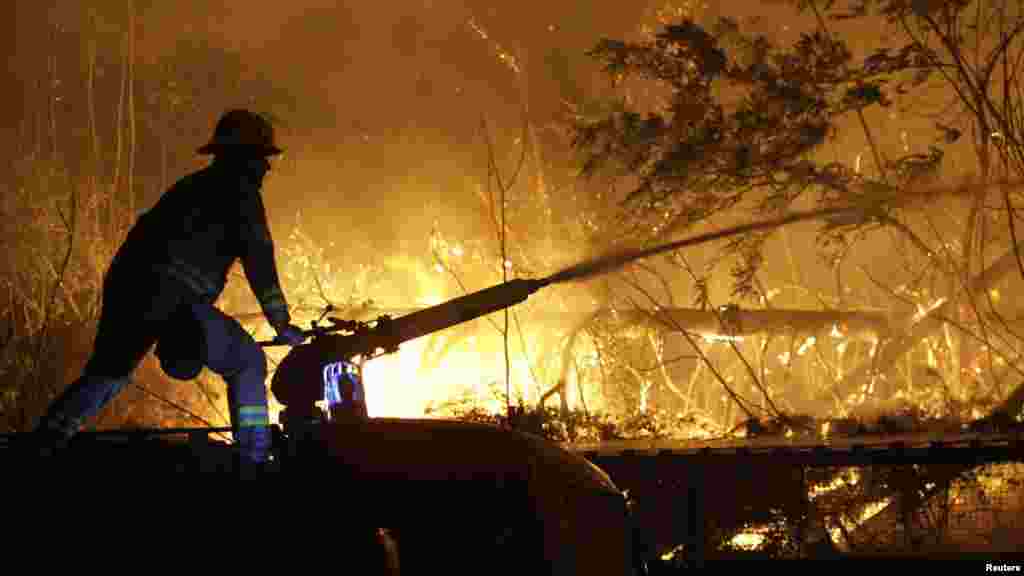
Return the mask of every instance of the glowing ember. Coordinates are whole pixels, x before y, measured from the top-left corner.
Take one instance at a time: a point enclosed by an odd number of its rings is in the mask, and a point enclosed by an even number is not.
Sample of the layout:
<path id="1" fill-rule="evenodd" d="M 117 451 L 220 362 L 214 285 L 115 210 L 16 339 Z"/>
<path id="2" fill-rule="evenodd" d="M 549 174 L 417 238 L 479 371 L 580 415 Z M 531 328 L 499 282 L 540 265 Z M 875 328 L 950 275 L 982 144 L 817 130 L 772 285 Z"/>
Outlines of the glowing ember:
<path id="1" fill-rule="evenodd" d="M 872 345 L 869 351 L 869 357 L 874 358 L 877 352 L 879 344 L 879 340 L 874 338 L 871 341 Z"/>
<path id="2" fill-rule="evenodd" d="M 641 392 L 640 403 L 640 407 L 639 409 L 640 413 L 646 413 L 648 408 L 648 396 L 652 385 L 650 381 L 645 380 L 641 385 L 640 394 Z"/>
<path id="3" fill-rule="evenodd" d="M 809 336 L 797 350 L 797 355 L 800 356 L 804 355 L 815 343 L 817 339 L 813 336 Z"/>
<path id="4" fill-rule="evenodd" d="M 685 551 L 685 545 L 677 545 L 670 550 L 664 553 L 660 556 L 661 560 L 667 562 L 671 561 L 678 556 L 682 556 Z"/>
<path id="5" fill-rule="evenodd" d="M 944 304 L 947 300 L 947 298 L 943 297 L 937 299 L 930 305 L 926 307 L 917 304 L 917 311 L 912 318 L 911 323 L 918 323 L 929 314 Z"/>
<path id="6" fill-rule="evenodd" d="M 706 343 L 725 342 L 743 342 L 744 340 L 743 336 L 734 336 L 711 333 L 702 333 L 701 337 Z"/>
<path id="7" fill-rule="evenodd" d="M 856 486 L 860 480 L 860 471 L 854 468 L 845 471 L 839 474 L 827 484 L 823 485 L 813 486 L 808 490 L 808 496 L 811 501 L 821 496 L 842 488 Z"/>
<path id="8" fill-rule="evenodd" d="M 839 355 L 843 355 L 848 347 L 849 341 L 847 340 L 843 340 L 836 345 L 836 350 Z"/>
<path id="9" fill-rule="evenodd" d="M 886 498 L 882 500 L 870 503 L 864 507 L 856 519 L 850 519 L 844 516 L 840 518 L 840 521 L 847 532 L 851 532 L 865 522 L 866 522 L 888 507 L 892 499 Z M 843 535 L 843 531 L 840 527 L 836 526 L 829 529 L 830 534 L 834 542 L 840 542 L 844 540 Z"/>
<path id="10" fill-rule="evenodd" d="M 732 537 L 730 544 L 734 547 L 743 550 L 749 550 L 751 551 L 759 549 L 763 544 L 765 539 L 765 535 L 755 532 L 742 532 Z"/>

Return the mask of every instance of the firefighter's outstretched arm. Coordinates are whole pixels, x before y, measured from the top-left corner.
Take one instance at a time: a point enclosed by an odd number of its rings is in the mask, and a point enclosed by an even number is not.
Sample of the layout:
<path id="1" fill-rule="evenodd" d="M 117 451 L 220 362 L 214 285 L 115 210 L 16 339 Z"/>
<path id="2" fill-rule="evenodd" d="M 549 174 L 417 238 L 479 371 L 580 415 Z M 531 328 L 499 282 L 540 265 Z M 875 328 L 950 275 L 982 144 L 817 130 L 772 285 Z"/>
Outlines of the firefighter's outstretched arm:
<path id="1" fill-rule="evenodd" d="M 242 204 L 241 257 L 244 272 L 252 290 L 259 302 L 263 313 L 271 325 L 279 334 L 289 327 L 291 320 L 287 302 L 281 288 L 275 259 L 274 246 L 267 221 L 266 213 L 261 195 L 257 189 L 248 193 Z"/>

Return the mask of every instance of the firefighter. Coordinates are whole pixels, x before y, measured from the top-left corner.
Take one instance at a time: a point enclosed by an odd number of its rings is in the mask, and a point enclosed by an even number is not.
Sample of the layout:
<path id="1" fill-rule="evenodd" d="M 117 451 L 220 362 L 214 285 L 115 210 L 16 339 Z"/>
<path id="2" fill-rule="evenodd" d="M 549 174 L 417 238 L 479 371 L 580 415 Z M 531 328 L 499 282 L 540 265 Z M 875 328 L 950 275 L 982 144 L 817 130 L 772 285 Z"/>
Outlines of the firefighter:
<path id="1" fill-rule="evenodd" d="M 141 215 L 115 256 L 104 279 L 102 310 L 93 351 L 81 376 L 54 401 L 35 429 L 45 438 L 67 441 L 129 383 L 132 373 L 153 346 L 162 369 L 174 379 L 193 380 L 204 365 L 227 382 L 230 417 L 242 466 L 250 469 L 263 466 L 268 461 L 270 440 L 265 383 L 267 368 L 263 350 L 239 323 L 213 306 L 226 285 L 229 269 L 238 260 L 267 320 L 283 342 L 294 346 L 305 341 L 301 330 L 292 324 L 287 303 L 281 289 L 261 191 L 262 181 L 271 167 L 268 158 L 283 152 L 275 145 L 273 127 L 264 117 L 246 110 L 229 110 L 218 120 L 211 141 L 197 152 L 214 157 L 208 166 L 182 178 L 147 212 Z"/>

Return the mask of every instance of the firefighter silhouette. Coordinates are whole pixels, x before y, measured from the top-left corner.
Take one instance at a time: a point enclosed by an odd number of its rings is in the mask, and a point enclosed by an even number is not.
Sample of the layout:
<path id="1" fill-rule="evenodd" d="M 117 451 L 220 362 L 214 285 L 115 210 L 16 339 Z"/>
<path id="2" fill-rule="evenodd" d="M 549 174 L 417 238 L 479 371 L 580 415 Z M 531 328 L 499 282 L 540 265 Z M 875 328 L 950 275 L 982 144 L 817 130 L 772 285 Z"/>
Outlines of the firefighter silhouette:
<path id="1" fill-rule="evenodd" d="M 270 168 L 269 157 L 282 153 L 275 143 L 273 127 L 264 117 L 246 110 L 229 110 L 218 119 L 211 141 L 197 152 L 214 157 L 211 164 L 177 181 L 149 211 L 140 216 L 115 256 L 104 278 L 103 303 L 93 350 L 81 376 L 51 404 L 35 430 L 48 438 L 70 439 L 129 383 L 133 372 L 153 346 L 163 371 L 179 380 L 195 379 L 204 365 L 226 380 L 231 421 L 242 464 L 259 464 L 267 461 L 270 439 L 265 382 L 267 367 L 263 351 L 239 323 L 213 306 L 225 287 L 229 268 L 238 260 L 267 320 L 285 343 L 296 345 L 304 340 L 301 330 L 292 325 L 286 300 L 281 289 L 261 191 L 263 180 Z"/>

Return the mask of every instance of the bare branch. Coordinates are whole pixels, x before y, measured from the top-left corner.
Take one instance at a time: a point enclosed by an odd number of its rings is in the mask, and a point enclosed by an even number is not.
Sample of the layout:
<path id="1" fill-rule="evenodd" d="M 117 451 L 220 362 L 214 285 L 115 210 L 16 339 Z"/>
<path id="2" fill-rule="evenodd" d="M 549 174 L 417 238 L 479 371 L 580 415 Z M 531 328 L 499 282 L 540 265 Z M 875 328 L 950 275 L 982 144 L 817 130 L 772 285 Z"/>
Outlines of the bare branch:
<path id="1" fill-rule="evenodd" d="M 753 412 L 750 409 L 747 402 L 731 388 L 722 374 L 720 374 L 690 334 L 677 325 L 675 326 L 689 343 L 705 365 L 738 407 L 750 418 L 754 418 Z M 654 298 L 647 292 L 640 287 L 633 287 L 650 301 L 656 310 L 661 307 Z M 633 305 L 638 310 L 643 310 L 628 294 L 626 297 Z M 748 403 L 752 407 L 753 403 Z"/>

